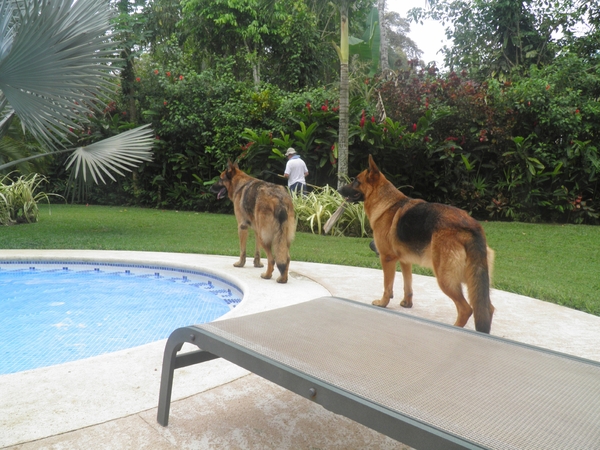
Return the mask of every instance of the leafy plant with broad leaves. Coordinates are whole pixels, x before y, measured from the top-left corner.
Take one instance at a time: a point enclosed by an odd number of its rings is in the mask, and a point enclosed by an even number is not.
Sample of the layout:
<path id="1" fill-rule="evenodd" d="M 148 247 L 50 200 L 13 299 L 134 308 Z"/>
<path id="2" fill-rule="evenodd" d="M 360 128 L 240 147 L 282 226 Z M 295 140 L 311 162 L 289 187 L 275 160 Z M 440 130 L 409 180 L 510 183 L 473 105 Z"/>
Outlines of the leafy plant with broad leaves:
<path id="1" fill-rule="evenodd" d="M 143 126 L 85 147 L 67 148 L 68 137 L 73 135 L 73 130 L 83 128 L 91 111 L 98 110 L 103 98 L 111 95 L 112 58 L 114 54 L 113 45 L 107 34 L 110 27 L 111 10 L 106 0 L 75 1 L 71 0 L 28 0 L 22 1 L 0 0 L 0 139 L 6 133 L 13 118 L 18 116 L 24 128 L 43 144 L 47 151 L 27 158 L 31 159 L 57 153 L 71 152 L 66 164 L 75 169 L 74 176 L 86 181 L 90 178 L 96 182 L 103 181 L 105 176 L 114 180 L 113 172 L 120 175 L 150 158 L 154 138 L 152 130 Z M 0 170 L 19 164 L 22 159 L 0 165 Z"/>

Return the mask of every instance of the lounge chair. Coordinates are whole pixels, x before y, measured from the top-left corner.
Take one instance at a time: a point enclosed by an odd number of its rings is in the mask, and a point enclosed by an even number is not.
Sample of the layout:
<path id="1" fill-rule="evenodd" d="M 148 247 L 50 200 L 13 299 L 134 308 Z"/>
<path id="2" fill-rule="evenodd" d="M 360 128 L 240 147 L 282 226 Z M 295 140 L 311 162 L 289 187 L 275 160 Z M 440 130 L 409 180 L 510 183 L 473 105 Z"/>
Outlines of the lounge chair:
<path id="1" fill-rule="evenodd" d="M 165 350 L 158 410 L 158 422 L 167 427 L 174 369 L 221 357 L 327 408 L 415 448 L 436 449 L 471 448 L 521 449 L 600 449 L 600 364 L 595 362 L 335 297 L 324 297 L 303 303 L 256 314 L 177 329 L 169 337 Z M 201 350 L 177 355 L 185 341 L 198 346 Z"/>

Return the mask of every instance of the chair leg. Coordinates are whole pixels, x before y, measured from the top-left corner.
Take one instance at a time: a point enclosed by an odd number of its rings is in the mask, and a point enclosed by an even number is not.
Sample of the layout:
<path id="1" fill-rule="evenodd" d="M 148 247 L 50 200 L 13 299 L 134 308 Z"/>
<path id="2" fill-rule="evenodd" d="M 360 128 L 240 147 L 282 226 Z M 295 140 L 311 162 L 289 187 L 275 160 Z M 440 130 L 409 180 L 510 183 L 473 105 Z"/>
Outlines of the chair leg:
<path id="1" fill-rule="evenodd" d="M 167 341 L 165 348 L 163 359 L 157 417 L 157 422 L 163 426 L 167 426 L 169 417 L 173 382 L 175 369 L 185 367 L 218 358 L 218 356 L 202 350 L 188 352 L 177 355 L 185 342 L 198 346 L 196 339 L 198 331 L 189 327 L 183 327 L 172 332 Z"/>
<path id="2" fill-rule="evenodd" d="M 157 419 L 158 423 L 165 427 L 168 425 L 168 421 L 170 409 L 174 371 L 176 367 L 176 362 L 177 352 L 182 349 L 183 342 L 173 342 L 171 338 L 168 339 L 164 354 L 161 377 Z"/>

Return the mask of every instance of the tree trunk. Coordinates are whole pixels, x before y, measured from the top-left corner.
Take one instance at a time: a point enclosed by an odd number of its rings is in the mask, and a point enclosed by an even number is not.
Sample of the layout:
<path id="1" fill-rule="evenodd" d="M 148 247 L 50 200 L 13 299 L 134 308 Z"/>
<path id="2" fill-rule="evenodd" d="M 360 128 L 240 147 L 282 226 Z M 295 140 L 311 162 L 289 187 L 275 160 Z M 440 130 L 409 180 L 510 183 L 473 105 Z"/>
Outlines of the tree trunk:
<path id="1" fill-rule="evenodd" d="M 345 184 L 345 179 L 348 175 L 348 138 L 349 116 L 349 87 L 348 64 L 349 57 L 348 26 L 348 5 L 346 0 L 343 0 L 340 5 L 341 27 L 341 38 L 339 55 L 341 64 L 340 75 L 340 100 L 339 117 L 338 148 L 338 188 Z"/>
<path id="2" fill-rule="evenodd" d="M 389 70 L 387 35 L 385 16 L 386 0 L 378 0 L 379 30 L 380 28 L 380 68 L 383 75 Z"/>

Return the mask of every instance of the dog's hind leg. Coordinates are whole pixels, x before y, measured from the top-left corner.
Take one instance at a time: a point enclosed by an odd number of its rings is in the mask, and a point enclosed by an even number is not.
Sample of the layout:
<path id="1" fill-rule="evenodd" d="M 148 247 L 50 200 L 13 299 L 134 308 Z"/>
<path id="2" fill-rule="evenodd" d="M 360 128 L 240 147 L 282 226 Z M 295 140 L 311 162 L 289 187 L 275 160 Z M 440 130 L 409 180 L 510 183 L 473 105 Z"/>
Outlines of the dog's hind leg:
<path id="1" fill-rule="evenodd" d="M 384 278 L 384 290 L 382 298 L 380 300 L 376 300 L 372 302 L 373 305 L 382 307 L 386 307 L 393 296 L 393 291 L 396 268 L 397 257 L 392 256 L 388 256 L 380 255 L 380 260 L 382 265 Z"/>
<path id="2" fill-rule="evenodd" d="M 261 268 L 265 265 L 261 262 L 261 247 L 258 235 L 255 232 L 255 247 L 254 262 L 253 260 L 254 267 Z"/>
<path id="3" fill-rule="evenodd" d="M 466 300 L 463 293 L 461 283 L 456 280 L 450 280 L 443 277 L 441 279 L 438 275 L 438 284 L 440 288 L 446 295 L 452 299 L 455 304 L 457 311 L 457 318 L 454 325 L 460 327 L 464 327 L 468 321 L 472 314 L 473 310 Z"/>
<path id="4" fill-rule="evenodd" d="M 244 267 L 246 260 L 246 246 L 248 234 L 248 225 L 244 224 L 240 224 L 238 227 L 238 232 L 240 248 L 240 258 L 238 262 L 234 263 L 234 267 Z"/>
<path id="5" fill-rule="evenodd" d="M 267 268 L 265 272 L 260 275 L 264 279 L 271 279 L 274 270 L 275 262 L 274 256 L 272 252 L 272 237 L 267 234 L 261 236 L 257 231 L 256 236 L 257 243 L 265 250 L 267 261 Z"/>
<path id="6" fill-rule="evenodd" d="M 267 256 L 267 268 L 265 272 L 260 275 L 264 279 L 271 279 L 274 270 L 275 264 L 275 260 L 273 254 L 271 250 L 270 245 L 268 246 L 264 246 L 265 251 Z"/>
<path id="7" fill-rule="evenodd" d="M 436 263 L 433 268 L 440 288 L 455 304 L 457 311 L 457 318 L 454 325 L 463 328 L 471 316 L 473 312 L 471 307 L 464 296 L 462 286 L 462 278 L 463 266 L 458 271 L 456 266 L 451 266 L 456 262 L 446 260 Z"/>
<path id="8" fill-rule="evenodd" d="M 412 264 L 408 263 L 400 262 L 401 267 L 403 279 L 403 287 L 404 295 L 403 299 L 400 303 L 401 306 L 407 308 L 411 308 L 412 306 L 413 291 L 412 290 Z"/>

